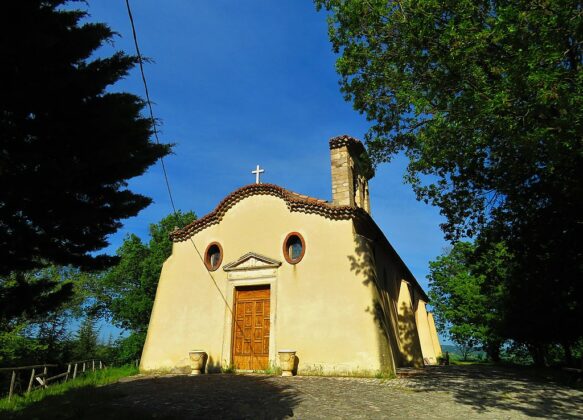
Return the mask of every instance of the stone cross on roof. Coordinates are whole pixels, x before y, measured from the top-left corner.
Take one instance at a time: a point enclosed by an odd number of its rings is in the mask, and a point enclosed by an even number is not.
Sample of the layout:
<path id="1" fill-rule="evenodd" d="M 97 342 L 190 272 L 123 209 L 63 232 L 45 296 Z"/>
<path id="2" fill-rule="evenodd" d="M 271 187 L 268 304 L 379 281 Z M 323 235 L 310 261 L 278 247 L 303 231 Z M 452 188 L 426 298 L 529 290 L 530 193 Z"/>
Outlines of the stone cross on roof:
<path id="1" fill-rule="evenodd" d="M 266 171 L 264 169 L 260 169 L 260 167 L 261 166 L 257 165 L 256 170 L 250 172 L 256 175 L 256 184 L 260 184 L 260 174 Z"/>

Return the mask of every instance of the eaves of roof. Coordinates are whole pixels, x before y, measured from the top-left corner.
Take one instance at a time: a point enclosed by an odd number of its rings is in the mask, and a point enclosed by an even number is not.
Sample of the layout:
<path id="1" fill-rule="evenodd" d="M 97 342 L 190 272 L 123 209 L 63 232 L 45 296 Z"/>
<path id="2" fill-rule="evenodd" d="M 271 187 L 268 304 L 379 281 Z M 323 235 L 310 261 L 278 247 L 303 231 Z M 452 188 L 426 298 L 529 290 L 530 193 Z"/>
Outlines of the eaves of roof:
<path id="1" fill-rule="evenodd" d="M 217 224 L 221 221 L 228 210 L 242 200 L 248 197 L 258 195 L 268 195 L 278 197 L 284 200 L 290 211 L 317 214 L 326 218 L 334 220 L 347 220 L 352 218 L 360 209 L 349 206 L 337 206 L 323 200 L 295 193 L 273 184 L 250 184 L 234 191 L 223 199 L 212 212 L 180 229 L 173 231 L 170 235 L 170 239 L 174 242 L 181 242 L 187 240 L 195 234 L 210 226 Z"/>

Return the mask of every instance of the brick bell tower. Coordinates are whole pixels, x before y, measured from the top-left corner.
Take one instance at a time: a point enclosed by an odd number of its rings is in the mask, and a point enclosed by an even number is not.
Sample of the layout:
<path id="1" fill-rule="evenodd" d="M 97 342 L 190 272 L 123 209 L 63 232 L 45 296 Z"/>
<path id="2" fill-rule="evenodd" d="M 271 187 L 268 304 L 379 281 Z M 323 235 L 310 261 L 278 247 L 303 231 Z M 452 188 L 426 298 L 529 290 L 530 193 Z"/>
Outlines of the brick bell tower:
<path id="1" fill-rule="evenodd" d="M 341 206 L 348 206 L 361 208 L 370 214 L 370 201 L 368 184 L 368 180 L 374 176 L 374 170 L 372 166 L 366 150 L 360 141 L 347 135 L 340 136 L 331 138 L 329 142 L 331 161 L 332 189 L 332 196 L 333 204 Z"/>

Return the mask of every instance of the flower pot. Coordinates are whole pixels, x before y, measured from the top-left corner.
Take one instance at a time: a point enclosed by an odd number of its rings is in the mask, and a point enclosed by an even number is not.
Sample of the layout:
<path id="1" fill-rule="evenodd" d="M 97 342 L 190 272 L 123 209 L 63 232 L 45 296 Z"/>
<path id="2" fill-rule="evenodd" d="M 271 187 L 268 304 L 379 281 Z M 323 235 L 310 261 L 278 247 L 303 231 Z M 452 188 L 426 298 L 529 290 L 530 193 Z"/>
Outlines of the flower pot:
<path id="1" fill-rule="evenodd" d="M 278 352 L 280 364 L 282 371 L 282 376 L 293 376 L 293 372 L 295 363 L 295 358 L 296 350 L 279 350 Z"/>
<path id="2" fill-rule="evenodd" d="M 191 363 L 191 375 L 198 375 L 205 372 L 205 365 L 208 357 L 206 352 L 201 350 L 194 350 L 189 352 L 190 359 Z"/>

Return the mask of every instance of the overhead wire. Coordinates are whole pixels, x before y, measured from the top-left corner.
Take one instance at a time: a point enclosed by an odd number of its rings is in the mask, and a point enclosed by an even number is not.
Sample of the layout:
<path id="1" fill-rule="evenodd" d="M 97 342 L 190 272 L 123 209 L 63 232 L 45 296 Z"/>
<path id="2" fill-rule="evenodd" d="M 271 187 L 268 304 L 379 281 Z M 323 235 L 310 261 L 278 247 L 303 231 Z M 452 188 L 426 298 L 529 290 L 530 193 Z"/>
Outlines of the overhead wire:
<path id="1" fill-rule="evenodd" d="M 129 18 L 141 76 L 145 92 L 146 102 L 149 112 L 149 117 L 151 121 L 153 133 L 156 142 L 159 146 L 161 143 L 159 139 L 156 123 L 154 116 L 143 64 L 143 58 L 140 50 L 132 12 L 129 0 L 125 0 L 126 5 Z M 176 208 L 163 156 L 160 156 L 160 160 L 165 182 L 173 213 L 178 224 L 183 225 Z M 244 333 L 244 331 L 237 321 L 233 311 L 223 293 L 220 289 L 211 271 L 206 270 L 216 289 L 220 295 L 226 307 L 231 314 L 234 324 Z M 189 239 L 204 267 L 206 267 L 204 258 L 191 237 Z M 252 356 L 254 355 L 253 343 L 251 342 L 250 348 Z"/>
<path id="2" fill-rule="evenodd" d="M 144 86 L 147 104 L 152 125 L 153 132 L 157 145 L 161 144 L 159 140 L 156 122 L 154 118 L 153 111 L 143 65 L 143 59 L 140 51 L 131 8 L 128 0 L 126 0 L 126 4 L 136 50 L 142 81 Z M 177 212 L 170 186 L 168 176 L 163 157 L 161 155 L 160 160 L 166 186 L 173 211 L 178 220 Z"/>

